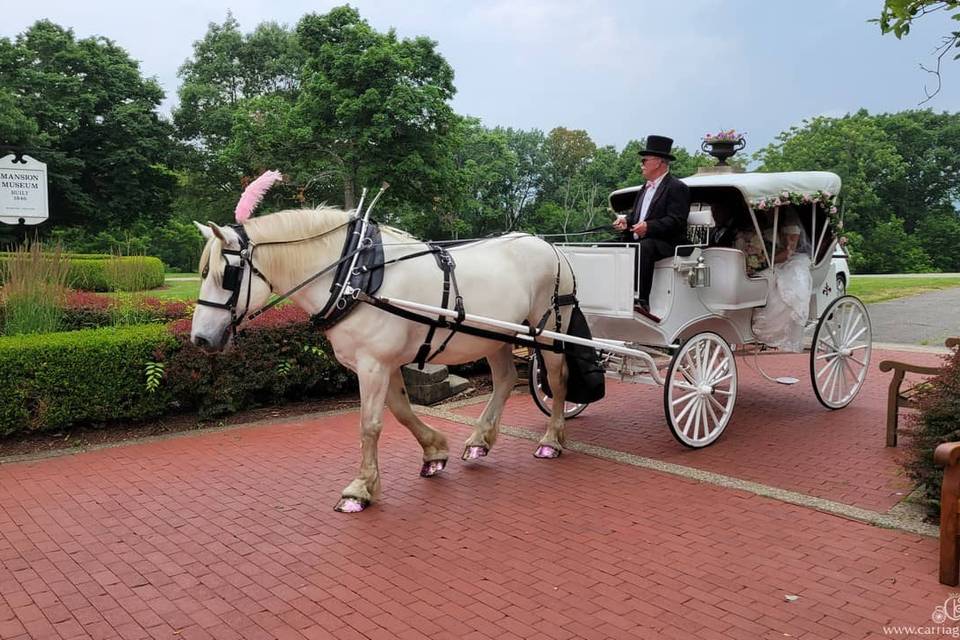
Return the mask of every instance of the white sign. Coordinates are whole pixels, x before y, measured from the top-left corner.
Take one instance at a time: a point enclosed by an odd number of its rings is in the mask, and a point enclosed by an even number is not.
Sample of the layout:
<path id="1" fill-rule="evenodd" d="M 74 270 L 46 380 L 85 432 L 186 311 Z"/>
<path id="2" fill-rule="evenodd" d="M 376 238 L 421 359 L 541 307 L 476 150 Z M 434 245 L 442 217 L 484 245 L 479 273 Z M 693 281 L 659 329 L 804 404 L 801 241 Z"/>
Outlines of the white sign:
<path id="1" fill-rule="evenodd" d="M 18 224 L 22 222 L 27 225 L 36 225 L 49 218 L 46 164 L 38 161 L 26 155 L 22 155 L 22 162 L 15 162 L 16 155 L 11 154 L 0 159 L 0 221 L 10 224 Z"/>

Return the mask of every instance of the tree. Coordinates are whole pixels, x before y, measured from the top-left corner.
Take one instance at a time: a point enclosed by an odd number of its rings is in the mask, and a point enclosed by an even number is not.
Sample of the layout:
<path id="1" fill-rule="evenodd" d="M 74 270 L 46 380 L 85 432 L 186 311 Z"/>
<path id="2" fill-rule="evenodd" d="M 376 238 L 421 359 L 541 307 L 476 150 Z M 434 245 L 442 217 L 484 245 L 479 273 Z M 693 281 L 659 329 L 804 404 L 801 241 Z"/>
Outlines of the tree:
<path id="1" fill-rule="evenodd" d="M 841 177 L 846 227 L 868 236 L 870 229 L 879 222 L 887 220 L 890 210 L 883 191 L 892 183 L 902 181 L 907 171 L 906 163 L 897 150 L 895 143 L 874 118 L 864 110 L 841 118 L 817 117 L 778 135 L 776 142 L 758 151 L 755 158 L 760 160 L 762 171 L 790 171 L 823 170 L 835 172 Z"/>
<path id="2" fill-rule="evenodd" d="M 868 236 L 864 236 L 862 245 L 851 248 L 851 254 L 854 259 L 854 272 L 877 273 L 905 273 L 924 272 L 932 270 L 930 258 L 916 239 L 905 231 L 902 219 L 891 215 L 884 221 L 877 223 Z"/>
<path id="3" fill-rule="evenodd" d="M 391 184 L 390 198 L 433 208 L 436 199 L 443 197 L 444 178 L 449 175 L 449 151 L 445 146 L 445 137 L 454 121 L 454 112 L 448 103 L 455 93 L 452 69 L 436 49 L 436 43 L 426 38 L 398 39 L 393 29 L 384 34 L 375 31 L 352 7 L 342 6 L 322 15 L 311 14 L 303 17 L 297 27 L 298 42 L 308 55 L 297 105 L 301 121 L 311 125 L 310 142 L 315 152 L 325 156 L 341 180 L 344 206 L 354 208 L 361 186 L 388 180 Z"/>
<path id="4" fill-rule="evenodd" d="M 940 12 L 951 13 L 951 20 L 960 20 L 960 0 L 885 0 L 880 17 L 875 20 L 880 26 L 882 35 L 892 33 L 899 39 L 908 34 L 914 20 L 929 14 Z M 941 85 L 940 69 L 943 58 L 953 49 L 960 47 L 960 31 L 954 30 L 942 37 L 934 52 L 936 63 L 933 69 L 921 65 L 922 69 L 935 77 L 936 85 L 932 93 L 924 87 L 926 98 L 920 103 L 926 102 L 932 98 L 940 91 Z M 960 53 L 956 53 L 952 59 L 960 59 Z"/>
<path id="5" fill-rule="evenodd" d="M 541 199 L 562 203 L 571 199 L 571 179 L 589 163 L 596 147 L 586 130 L 572 130 L 562 127 L 555 127 L 546 137 L 543 147 L 545 164 L 542 169 L 543 177 L 540 195 Z"/>
<path id="6" fill-rule="evenodd" d="M 929 256 L 931 265 L 938 271 L 951 272 L 960 271 L 960 252 L 956 251 L 960 244 L 960 220 L 954 212 L 931 215 L 922 219 L 917 226 L 914 234 L 918 242 Z"/>
<path id="7" fill-rule="evenodd" d="M 874 116 L 873 120 L 886 134 L 901 158 L 905 159 L 902 178 L 888 181 L 878 186 L 877 193 L 890 211 L 904 220 L 906 229 L 911 233 L 927 215 L 955 215 L 954 203 L 960 200 L 960 113 L 934 113 L 928 110 L 914 110 Z"/>
<path id="8" fill-rule="evenodd" d="M 298 129 L 289 116 L 300 92 L 300 80 L 305 57 L 294 32 L 273 22 L 261 23 L 251 33 L 243 34 L 233 15 L 229 13 L 222 24 L 211 23 L 204 38 L 194 43 L 192 56 L 185 61 L 178 72 L 182 82 L 179 92 L 180 104 L 173 113 L 178 136 L 189 144 L 188 171 L 183 181 L 183 190 L 177 206 L 183 217 L 223 221 L 229 218 L 245 178 L 253 178 L 266 168 L 280 168 L 294 180 L 309 184 L 310 178 L 303 178 L 312 159 L 303 153 L 303 139 L 281 137 Z M 270 198 L 289 205 L 301 194 L 299 189 L 271 189 Z"/>
<path id="9" fill-rule="evenodd" d="M 163 221 L 168 215 L 176 179 L 170 168 L 174 151 L 171 126 L 159 118 L 156 111 L 164 95 L 156 81 L 142 78 L 138 64 L 121 48 L 106 38 L 96 37 L 76 40 L 72 31 L 42 19 L 12 40 L 0 38 L 0 137 L 0 143 L 27 146 L 48 166 L 51 218 L 56 224 L 81 225 L 97 230 L 138 220 Z"/>

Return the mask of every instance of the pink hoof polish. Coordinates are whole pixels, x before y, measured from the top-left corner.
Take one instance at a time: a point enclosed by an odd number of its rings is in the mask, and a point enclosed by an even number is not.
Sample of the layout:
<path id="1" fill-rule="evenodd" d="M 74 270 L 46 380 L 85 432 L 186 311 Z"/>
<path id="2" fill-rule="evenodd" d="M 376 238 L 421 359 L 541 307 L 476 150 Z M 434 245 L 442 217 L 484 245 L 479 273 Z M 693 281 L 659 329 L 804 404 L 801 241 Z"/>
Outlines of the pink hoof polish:
<path id="1" fill-rule="evenodd" d="M 486 446 L 473 445 L 466 448 L 462 456 L 463 460 L 475 460 L 486 456 L 489 450 Z"/>
<path id="2" fill-rule="evenodd" d="M 550 459 L 558 458 L 561 454 L 561 450 L 555 447 L 548 445 L 540 445 L 534 453 L 535 458 Z"/>
<path id="3" fill-rule="evenodd" d="M 443 460 L 437 460 L 424 462 L 419 473 L 421 477 L 432 477 L 440 473 L 445 467 L 447 462 L 444 458 Z"/>
<path id="4" fill-rule="evenodd" d="M 362 511 L 369 505 L 369 501 L 350 497 L 345 497 L 340 499 L 340 500 L 335 507 L 335 511 L 343 513 L 357 513 Z"/>

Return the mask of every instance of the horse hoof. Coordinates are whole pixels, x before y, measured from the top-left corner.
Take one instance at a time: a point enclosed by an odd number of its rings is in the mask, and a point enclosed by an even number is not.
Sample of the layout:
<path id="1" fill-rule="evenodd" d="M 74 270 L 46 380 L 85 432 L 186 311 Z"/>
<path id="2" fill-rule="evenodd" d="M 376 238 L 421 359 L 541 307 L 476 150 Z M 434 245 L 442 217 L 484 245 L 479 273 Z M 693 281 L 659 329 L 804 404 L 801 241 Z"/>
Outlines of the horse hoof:
<path id="1" fill-rule="evenodd" d="M 465 448 L 462 458 L 464 460 L 475 460 L 487 456 L 489 449 L 485 446 L 477 445 L 473 445 Z"/>
<path id="2" fill-rule="evenodd" d="M 424 462 L 419 473 L 421 477 L 431 477 L 437 475 L 445 468 L 447 460 L 445 458 L 441 460 L 436 460 Z"/>
<path id="3" fill-rule="evenodd" d="M 343 513 L 357 513 L 363 511 L 369 504 L 368 500 L 351 497 L 342 497 L 335 507 L 335 511 Z"/>
<path id="4" fill-rule="evenodd" d="M 549 445 L 540 445 L 534 453 L 535 458 L 548 459 L 558 458 L 561 454 L 561 450 L 559 448 Z"/>

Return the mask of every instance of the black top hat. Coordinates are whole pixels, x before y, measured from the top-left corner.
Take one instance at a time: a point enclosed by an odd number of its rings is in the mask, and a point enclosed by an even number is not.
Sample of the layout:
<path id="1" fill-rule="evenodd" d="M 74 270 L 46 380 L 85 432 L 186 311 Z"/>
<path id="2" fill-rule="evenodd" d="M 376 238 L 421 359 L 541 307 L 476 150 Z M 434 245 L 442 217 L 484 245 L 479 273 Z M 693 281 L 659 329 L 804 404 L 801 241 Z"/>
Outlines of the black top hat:
<path id="1" fill-rule="evenodd" d="M 670 153 L 672 147 L 673 139 L 664 136 L 654 135 L 649 135 L 646 139 L 646 144 L 647 148 L 640 151 L 639 156 L 654 156 L 664 158 L 672 161 L 676 158 Z"/>

